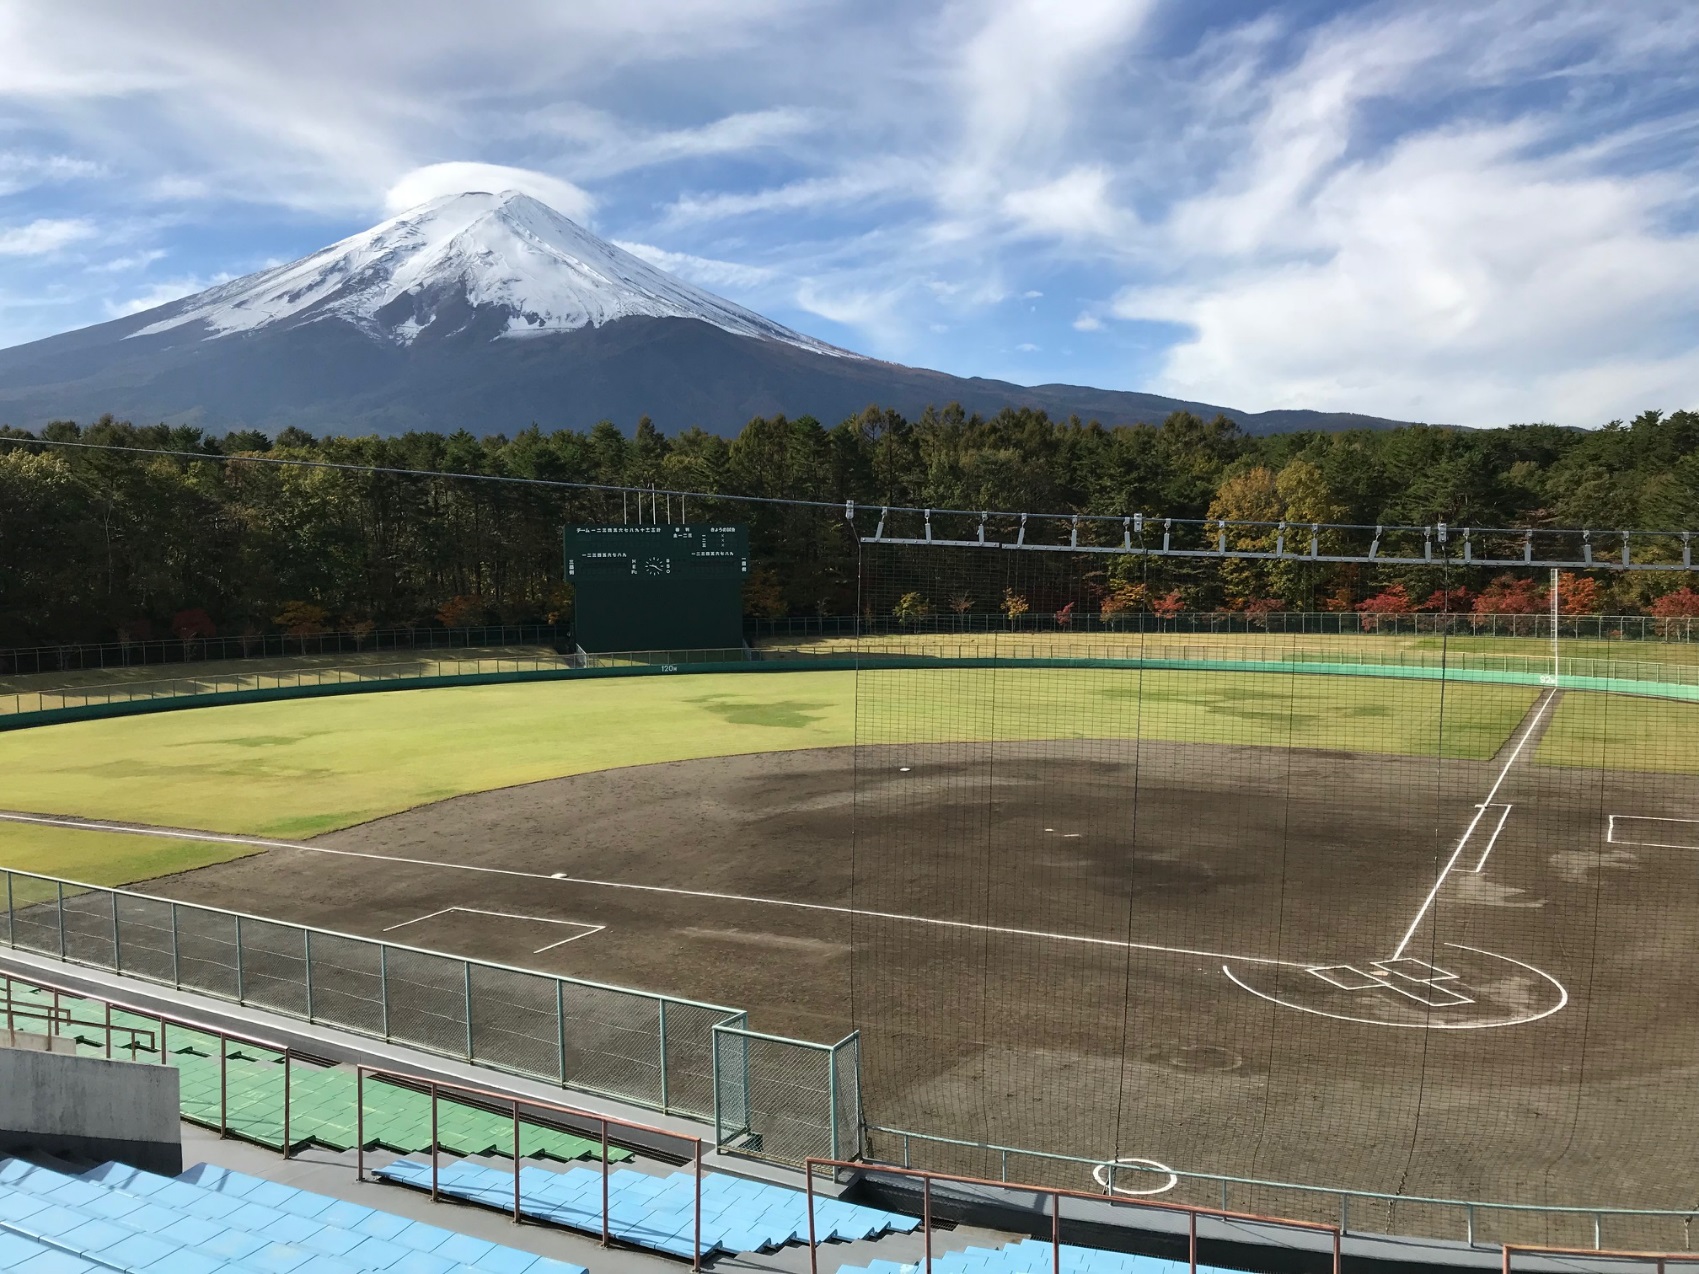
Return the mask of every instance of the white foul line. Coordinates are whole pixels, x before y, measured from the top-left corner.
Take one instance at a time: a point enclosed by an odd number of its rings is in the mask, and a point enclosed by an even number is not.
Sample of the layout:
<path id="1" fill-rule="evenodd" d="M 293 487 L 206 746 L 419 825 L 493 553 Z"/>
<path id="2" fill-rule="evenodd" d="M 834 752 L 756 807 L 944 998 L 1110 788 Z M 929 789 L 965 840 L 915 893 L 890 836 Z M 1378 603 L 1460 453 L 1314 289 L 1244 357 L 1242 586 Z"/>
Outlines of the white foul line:
<path id="1" fill-rule="evenodd" d="M 1513 806 L 1507 803 L 1496 806 L 1502 810 L 1497 824 L 1492 832 L 1476 866 L 1472 870 L 1475 875 L 1482 872 L 1499 836 L 1503 831 Z"/>
<path id="2" fill-rule="evenodd" d="M 306 843 L 178 829 L 116 824 L 66 817 L 0 812 L 0 821 L 49 825 L 78 829 L 293 850 L 360 859 L 537 880 L 547 880 L 583 886 L 643 892 L 785 908 L 1093 946 L 1199 956 L 1255 964 L 1308 968 L 1303 962 L 1035 930 L 737 894 L 575 877 L 560 873 L 541 873 L 339 849 Z"/>
<path id="3" fill-rule="evenodd" d="M 1474 831 L 1512 768 L 1555 697 L 1555 690 L 1547 693 L 1525 728 L 1489 792 L 1477 808 L 1476 814 L 1469 824 L 1391 957 L 1396 960 L 1401 957 L 1425 915 L 1459 858 Z"/>

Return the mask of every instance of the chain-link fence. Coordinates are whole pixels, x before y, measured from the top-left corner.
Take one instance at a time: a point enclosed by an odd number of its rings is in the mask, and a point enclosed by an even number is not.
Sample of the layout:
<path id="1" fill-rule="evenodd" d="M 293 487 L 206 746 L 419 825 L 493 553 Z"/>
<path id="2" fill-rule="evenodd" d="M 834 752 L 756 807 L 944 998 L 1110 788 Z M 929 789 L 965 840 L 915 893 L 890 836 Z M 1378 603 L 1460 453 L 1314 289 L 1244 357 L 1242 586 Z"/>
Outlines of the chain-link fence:
<path id="1" fill-rule="evenodd" d="M 792 1164 L 811 1158 L 859 1157 L 862 1149 L 858 1032 L 830 1046 L 765 1035 L 727 1023 L 712 1027 L 713 1043 L 716 1142 L 720 1148 Z"/>
<path id="2" fill-rule="evenodd" d="M 0 940 L 10 947 L 201 993 L 670 1113 L 707 1119 L 715 1115 L 719 1092 L 736 1092 L 740 1102 L 727 1113 L 736 1132 L 720 1144 L 797 1162 L 810 1154 L 845 1156 L 860 1153 L 859 1050 L 855 1037 L 834 1046 L 780 1039 L 748 1030 L 747 1014 L 735 1009 L 559 977 L 169 900 L 9 870 L 4 872 L 5 911 L 0 914 Z M 717 1047 L 725 1030 L 736 1048 Z"/>

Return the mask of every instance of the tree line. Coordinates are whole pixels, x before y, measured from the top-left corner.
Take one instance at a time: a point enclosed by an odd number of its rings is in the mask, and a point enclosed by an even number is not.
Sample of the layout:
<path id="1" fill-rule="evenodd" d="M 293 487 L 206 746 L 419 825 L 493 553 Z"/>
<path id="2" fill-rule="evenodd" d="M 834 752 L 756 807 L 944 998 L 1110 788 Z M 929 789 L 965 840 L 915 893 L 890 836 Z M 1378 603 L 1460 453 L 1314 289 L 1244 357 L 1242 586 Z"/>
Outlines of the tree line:
<path id="1" fill-rule="evenodd" d="M 36 645 L 161 636 L 562 621 L 572 602 L 561 576 L 560 526 L 638 517 L 631 495 L 435 476 L 454 473 L 828 502 L 840 510 L 699 500 L 639 515 L 748 521 L 756 570 L 746 598 L 752 615 L 847 614 L 855 610 L 856 547 L 840 513 L 843 504 L 1330 522 L 1680 530 L 1699 526 L 1699 412 L 1649 413 L 1591 431 L 1536 424 L 1483 431 L 1433 427 L 1248 437 L 1227 420 L 1176 413 L 1157 426 L 1109 427 L 1017 408 L 984 418 L 951 406 L 911 418 L 873 407 L 830 428 L 810 417 L 756 418 L 730 440 L 695 429 L 666 437 L 644 418 L 629 436 L 608 422 L 580 431 L 320 438 L 289 428 L 276 436 L 113 421 L 51 423 L 37 434 L 0 428 L 0 509 L 0 646 Z M 1166 562 L 1131 571 L 1113 563 L 1094 582 L 1095 598 L 1113 608 L 1401 610 L 1542 603 L 1533 582 L 1459 576 L 1456 595 L 1435 596 L 1432 578 L 1418 569 Z M 1673 574 L 1570 580 L 1563 608 L 1674 614 L 1699 603 L 1686 577 Z M 240 456 L 325 461 L 348 469 L 234 463 Z M 130 452 L 27 446 L 31 438 L 138 449 Z"/>

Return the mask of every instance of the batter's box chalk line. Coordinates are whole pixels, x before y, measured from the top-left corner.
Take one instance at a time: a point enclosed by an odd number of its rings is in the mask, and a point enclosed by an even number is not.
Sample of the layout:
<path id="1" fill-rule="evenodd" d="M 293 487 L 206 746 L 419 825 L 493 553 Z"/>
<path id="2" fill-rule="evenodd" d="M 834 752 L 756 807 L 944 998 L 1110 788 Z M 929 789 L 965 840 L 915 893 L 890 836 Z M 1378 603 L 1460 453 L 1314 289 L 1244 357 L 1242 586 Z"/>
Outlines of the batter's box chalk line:
<path id="1" fill-rule="evenodd" d="M 1636 847 L 1692 850 L 1699 851 L 1699 819 L 1612 814 L 1608 816 L 1606 843 Z"/>
<path id="2" fill-rule="evenodd" d="M 1472 1031 L 1522 1025 L 1539 1021 L 1562 1011 L 1570 1001 L 1567 989 L 1551 974 L 1520 959 L 1460 943 L 1448 942 L 1441 944 L 1454 954 L 1464 974 L 1411 957 L 1394 956 L 1355 964 L 1300 964 L 1295 967 L 1316 978 L 1310 992 L 1281 979 L 1281 970 L 1247 963 L 1221 965 L 1221 973 L 1237 988 L 1257 998 L 1304 1014 L 1384 1028 Z M 1472 995 L 1480 987 L 1506 980 L 1518 990 L 1517 1003 L 1498 1003 L 1493 995 Z M 1409 1016 L 1386 1016 L 1388 992 L 1394 1004 L 1450 1011 Z M 1374 1003 L 1365 1003 L 1359 996 L 1374 992 Z M 1338 996 L 1341 991 L 1354 993 L 1349 1001 Z"/>

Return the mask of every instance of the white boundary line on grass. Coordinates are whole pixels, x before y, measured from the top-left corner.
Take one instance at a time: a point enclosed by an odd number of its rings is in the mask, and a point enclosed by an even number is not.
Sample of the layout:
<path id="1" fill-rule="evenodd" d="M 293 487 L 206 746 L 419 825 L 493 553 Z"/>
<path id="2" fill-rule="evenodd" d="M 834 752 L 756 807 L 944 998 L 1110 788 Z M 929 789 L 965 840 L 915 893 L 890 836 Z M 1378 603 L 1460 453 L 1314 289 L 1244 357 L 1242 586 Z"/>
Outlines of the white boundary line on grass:
<path id="1" fill-rule="evenodd" d="M 553 918 L 531 916 L 460 906 L 451 906 L 383 928 L 380 932 L 389 932 L 455 912 L 573 927 L 582 931 L 569 937 L 534 950 L 531 954 L 539 954 L 604 930 L 607 926 Z"/>
<path id="2" fill-rule="evenodd" d="M 328 855 L 577 885 L 767 906 L 1025 938 L 1127 950 L 1138 950 L 1230 960 L 1242 963 L 1307 969 L 1303 962 L 1198 949 L 1027 929 L 773 898 L 569 876 L 564 873 L 542 873 L 340 849 L 290 841 L 180 829 L 108 823 L 69 817 L 0 812 L 1 821 L 219 843 L 247 844 L 262 848 L 290 849 Z"/>
<path id="3" fill-rule="evenodd" d="M 1470 822 L 1390 958 L 1396 959 L 1401 957 L 1455 865 L 1500 788 L 1556 696 L 1556 690 L 1548 690 L 1521 734 L 1516 744 L 1489 791 L 1477 807 L 1475 816 Z"/>

